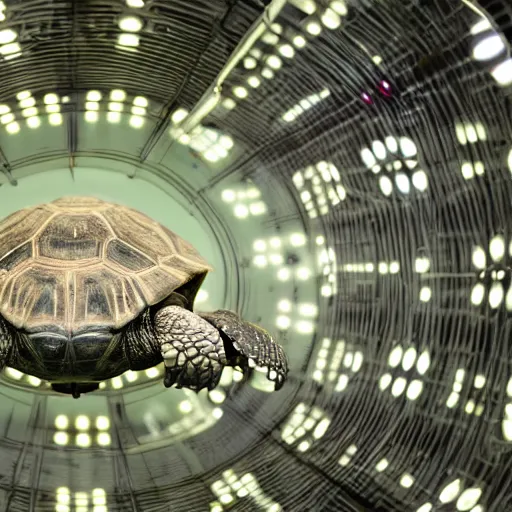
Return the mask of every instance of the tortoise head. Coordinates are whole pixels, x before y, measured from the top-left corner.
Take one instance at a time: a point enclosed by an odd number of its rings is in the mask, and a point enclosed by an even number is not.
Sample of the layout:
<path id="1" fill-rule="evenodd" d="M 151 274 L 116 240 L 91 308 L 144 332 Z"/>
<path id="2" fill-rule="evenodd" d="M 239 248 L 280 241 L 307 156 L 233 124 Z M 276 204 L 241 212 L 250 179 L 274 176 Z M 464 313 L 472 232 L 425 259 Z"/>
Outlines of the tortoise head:
<path id="1" fill-rule="evenodd" d="M 67 382 L 63 383 L 52 383 L 52 389 L 57 392 L 67 394 L 71 394 L 75 398 L 79 398 L 82 393 L 86 393 L 94 391 L 99 388 L 99 383 L 93 382 Z"/>

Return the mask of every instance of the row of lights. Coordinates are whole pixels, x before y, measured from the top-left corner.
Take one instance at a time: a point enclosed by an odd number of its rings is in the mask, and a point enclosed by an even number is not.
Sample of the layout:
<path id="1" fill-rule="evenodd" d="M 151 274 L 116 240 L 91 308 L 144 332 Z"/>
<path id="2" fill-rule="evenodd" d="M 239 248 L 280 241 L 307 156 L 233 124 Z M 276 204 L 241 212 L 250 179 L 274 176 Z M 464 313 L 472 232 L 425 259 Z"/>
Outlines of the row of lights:
<path id="1" fill-rule="evenodd" d="M 32 129 L 37 128 L 41 125 L 41 120 L 39 114 L 39 110 L 36 104 L 36 100 L 28 90 L 22 91 L 16 94 L 16 98 L 23 117 L 26 121 L 27 126 Z M 61 100 L 57 94 L 53 93 L 48 93 L 43 97 L 44 109 L 48 116 L 48 121 L 50 125 L 55 126 L 61 125 L 63 121 L 60 102 L 64 103 L 69 101 L 69 97 L 65 97 Z M 6 104 L 0 104 L 0 123 L 5 125 L 7 132 L 11 134 L 17 134 L 20 130 L 20 125 L 10 107 Z"/>
<path id="2" fill-rule="evenodd" d="M 484 126 L 480 121 L 475 123 L 456 123 L 455 129 L 456 137 L 460 145 L 464 146 L 468 144 L 474 144 L 480 141 L 482 142 L 487 140 L 487 134 L 486 130 Z"/>
<path id="3" fill-rule="evenodd" d="M 290 445 L 300 441 L 296 449 L 301 452 L 305 452 L 312 446 L 313 442 L 324 436 L 331 422 L 326 413 L 318 407 L 309 408 L 303 403 L 299 403 L 284 424 L 281 434 L 283 440 Z"/>
<path id="4" fill-rule="evenodd" d="M 320 93 L 316 94 L 312 94 L 304 98 L 291 108 L 282 115 L 282 120 L 287 123 L 291 123 L 305 112 L 324 99 L 330 96 L 330 91 L 327 89 L 323 89 Z"/>
<path id="5" fill-rule="evenodd" d="M 125 107 L 126 95 L 126 91 L 119 89 L 110 91 L 107 107 L 107 121 L 113 123 L 119 123 Z M 135 96 L 132 100 L 130 108 L 131 115 L 129 121 L 130 126 L 134 128 L 141 128 L 145 122 L 145 117 L 147 113 L 148 101 L 144 96 Z M 100 102 L 103 98 L 103 94 L 97 90 L 91 90 L 86 93 L 85 110 L 85 120 L 90 123 L 97 122 L 99 118 Z"/>
<path id="6" fill-rule="evenodd" d="M 37 128 L 41 125 L 40 110 L 36 105 L 36 100 L 29 91 L 21 91 L 16 96 L 21 113 L 29 128 Z M 54 93 L 47 93 L 43 98 L 44 109 L 48 117 L 48 121 L 51 126 L 57 126 L 62 125 L 63 121 L 61 110 L 61 103 L 69 103 L 69 96 L 60 97 Z M 118 89 L 110 92 L 107 107 L 107 121 L 111 123 L 119 123 L 125 108 L 126 91 Z M 131 115 L 129 121 L 130 127 L 141 128 L 144 124 L 149 102 L 144 96 L 137 96 L 132 99 L 132 103 L 129 107 Z M 101 91 L 91 90 L 86 94 L 85 111 L 85 121 L 92 123 L 97 122 L 99 118 L 100 102 L 103 97 Z M 0 104 L 0 123 L 4 125 L 8 133 L 15 134 L 20 131 L 20 125 L 16 118 L 15 114 L 7 104 Z"/>
<path id="7" fill-rule="evenodd" d="M 128 386 L 141 379 L 148 381 L 151 381 L 157 378 L 161 375 L 163 363 L 145 370 L 137 371 L 129 370 L 121 375 L 114 377 L 108 381 L 103 381 L 99 384 L 100 389 L 106 389 L 109 387 L 116 390 Z"/>
<path id="8" fill-rule="evenodd" d="M 223 508 L 222 505 L 231 505 L 235 500 L 235 495 L 240 498 L 249 498 L 253 500 L 257 508 L 266 512 L 282 512 L 282 507 L 278 503 L 274 501 L 264 493 L 255 477 L 252 473 L 246 473 L 240 477 L 237 476 L 233 469 L 228 469 L 222 473 L 222 478 L 216 481 L 211 484 L 211 489 L 218 501 L 210 503 L 210 512 L 222 512 Z"/>
<path id="9" fill-rule="evenodd" d="M 278 302 L 277 307 L 279 313 L 280 313 L 276 320 L 276 326 L 282 331 L 287 331 L 290 327 L 292 322 L 290 315 L 295 311 L 297 317 L 295 324 L 296 330 L 298 333 L 309 334 L 314 331 L 315 325 L 313 321 L 303 319 L 306 318 L 316 317 L 318 313 L 318 309 L 316 305 L 311 303 L 299 303 L 296 308 L 289 299 L 283 299 Z"/>
<path id="10" fill-rule="evenodd" d="M 324 338 L 318 352 L 312 377 L 317 382 L 322 383 L 324 379 L 324 375 L 327 369 L 327 364 L 330 360 L 328 379 L 332 383 L 338 374 L 338 370 L 343 358 L 343 356 L 345 349 L 345 344 L 344 340 L 337 341 L 334 351 L 329 355 L 331 344 L 331 338 Z"/>
<path id="11" fill-rule="evenodd" d="M 9 60 L 18 57 L 22 55 L 22 51 L 20 45 L 16 40 L 18 37 L 18 33 L 14 30 L 10 28 L 6 29 L 0 30 L 0 55 L 2 55 L 5 60 Z M 6 6 L 4 2 L 0 2 L 0 21 L 5 21 L 6 17 L 5 10 L 6 12 Z"/>
<path id="12" fill-rule="evenodd" d="M 56 489 L 56 501 L 55 512 L 108 512 L 107 501 L 107 494 L 103 488 L 98 488 L 94 489 L 89 493 L 80 491 L 72 493 L 68 487 L 60 487 Z M 93 508 L 89 508 L 91 504 Z"/>
<path id="13" fill-rule="evenodd" d="M 34 387 L 40 387 L 43 383 L 43 381 L 37 377 L 24 373 L 16 369 L 9 367 L 5 367 L 4 371 L 4 375 L 10 379 L 16 381 L 21 382 L 25 382 Z"/>
<path id="14" fill-rule="evenodd" d="M 379 176 L 379 186 L 382 192 L 385 196 L 389 196 L 393 193 L 394 187 L 391 177 L 393 177 L 397 190 L 404 195 L 410 194 L 411 186 L 420 192 L 424 192 L 428 187 L 428 179 L 426 173 L 418 167 L 418 161 L 416 158 L 418 151 L 415 143 L 409 137 L 401 137 L 397 138 L 391 135 L 386 137 L 384 141 L 380 140 L 374 140 L 371 145 L 371 149 L 366 147 L 361 150 L 361 158 L 366 167 L 374 174 Z"/>
<path id="15" fill-rule="evenodd" d="M 463 385 L 465 378 L 465 370 L 462 368 L 458 368 L 456 372 L 451 394 L 449 396 L 446 402 L 446 407 L 453 408 L 458 404 Z M 471 399 L 467 401 L 464 409 L 467 414 L 474 414 L 480 417 L 484 410 L 484 404 L 480 403 L 477 405 L 474 400 Z M 476 375 L 473 383 L 473 387 L 478 390 L 483 388 L 485 386 L 486 380 L 483 375 Z"/>
<path id="16" fill-rule="evenodd" d="M 488 20 L 485 18 L 476 23 L 471 27 L 470 32 L 474 37 L 472 53 L 472 58 L 477 61 L 491 63 L 491 67 L 490 72 L 496 82 L 501 86 L 507 86 L 512 84 L 512 58 L 508 57 L 507 49 L 503 35 L 495 31 Z"/>
<path id="17" fill-rule="evenodd" d="M 118 49 L 130 51 L 136 51 L 136 49 L 139 45 L 140 41 L 139 35 L 136 33 L 140 32 L 143 27 L 143 22 L 140 17 L 133 15 L 130 15 L 119 18 L 118 25 L 122 32 L 118 36 L 116 46 Z"/>
<path id="18" fill-rule="evenodd" d="M 286 238 L 275 236 L 268 239 L 262 239 L 260 238 L 253 241 L 253 250 L 255 254 L 252 261 L 255 266 L 260 268 L 264 268 L 269 264 L 276 266 L 282 265 L 284 262 L 284 257 L 282 253 L 283 248 L 287 245 L 293 248 L 298 248 L 304 246 L 306 243 L 306 236 L 300 232 L 294 232 Z M 298 274 L 302 274 L 302 271 L 299 267 Z M 278 272 L 278 278 L 281 280 L 287 280 L 279 278 L 279 270 Z M 296 276 L 300 279 L 302 277 Z"/>
<path id="19" fill-rule="evenodd" d="M 479 487 L 471 487 L 463 490 L 463 484 L 461 479 L 456 479 L 442 489 L 439 495 L 438 500 L 441 505 L 451 503 L 457 499 L 455 506 L 457 511 L 464 512 L 483 512 L 483 507 L 478 502 L 482 494 L 482 489 Z M 404 474 L 400 481 L 400 485 L 405 488 L 409 488 L 414 484 L 415 480 L 410 474 Z M 430 501 L 420 506 L 416 512 L 430 512 L 434 510 L 434 506 Z"/>
<path id="20" fill-rule="evenodd" d="M 55 425 L 56 431 L 53 437 L 54 443 L 61 446 L 69 445 L 70 432 L 75 438 L 75 445 L 84 448 L 91 446 L 92 442 L 90 431 L 92 430 L 95 437 L 96 443 L 100 446 L 109 446 L 111 443 L 111 435 L 107 432 L 110 428 L 110 419 L 106 416 L 97 416 L 93 426 L 90 419 L 87 415 L 80 415 L 76 417 L 73 426 L 70 426 L 70 421 L 67 415 L 61 414 L 55 418 Z"/>
<path id="21" fill-rule="evenodd" d="M 462 512 L 483 512 L 483 506 L 478 504 L 483 490 L 479 487 L 469 487 L 463 491 L 463 483 L 461 479 L 457 478 L 442 488 L 437 501 L 442 505 L 451 503 L 457 499 L 456 506 L 456 510 Z M 414 485 L 416 479 L 409 473 L 403 473 L 400 478 L 399 483 L 403 488 L 408 489 Z M 382 473 L 389 469 L 390 463 L 387 458 L 383 458 L 375 465 L 375 472 Z M 415 512 L 430 512 L 434 510 L 432 502 L 428 502 L 421 505 Z"/>
<path id="22" fill-rule="evenodd" d="M 503 436 L 506 441 L 512 442 L 512 378 L 510 378 L 507 384 L 506 390 L 506 394 L 509 400 L 511 400 L 509 403 L 505 404 L 504 411 L 504 417 L 502 423 L 502 428 Z"/>
<path id="23" fill-rule="evenodd" d="M 174 138 L 180 143 L 188 146 L 193 150 L 200 154 L 203 158 L 209 162 L 215 163 L 227 157 L 234 146 L 234 142 L 231 136 L 222 133 L 218 130 L 204 127 L 201 125 L 196 126 L 189 134 L 183 132 L 179 125 L 185 120 L 188 115 L 188 110 L 181 108 L 173 112 L 171 116 L 172 126 L 169 133 Z"/>
<path id="24" fill-rule="evenodd" d="M 407 387 L 406 396 L 411 401 L 416 400 L 421 394 L 423 390 L 423 380 L 416 378 L 408 381 L 408 375 L 411 371 L 416 372 L 421 376 L 425 375 L 430 366 L 430 354 L 426 349 L 419 357 L 415 348 L 411 346 L 405 350 L 399 343 L 391 350 L 387 364 L 392 369 L 396 369 L 401 365 L 402 370 L 407 374 L 404 376 L 400 376 L 395 379 L 393 373 L 385 373 L 379 380 L 379 387 L 381 391 L 385 391 L 391 384 L 391 393 L 393 397 L 397 398 L 402 395 Z"/>
<path id="25" fill-rule="evenodd" d="M 265 45 L 276 47 L 277 53 L 265 54 L 258 48 L 253 48 L 243 62 L 244 68 L 251 73 L 246 80 L 247 85 L 252 88 L 258 88 L 261 84 L 261 78 L 271 80 L 283 65 L 283 59 L 294 59 L 296 51 L 306 47 L 307 39 L 301 34 L 297 34 L 291 39 L 292 45 L 286 41 L 281 42 L 281 37 L 284 32 L 282 25 L 278 23 L 273 23 L 268 31 L 262 35 L 261 40 Z M 314 14 L 318 8 L 314 2 L 306 8 L 303 2 L 295 3 L 297 7 L 308 14 L 313 14 L 304 24 L 305 31 L 312 37 L 318 36 L 322 31 L 322 25 L 331 30 L 337 29 L 341 24 L 341 18 L 347 14 L 347 7 L 343 1 L 335 0 L 318 16 Z M 246 99 L 249 95 L 248 88 L 244 85 L 235 85 L 232 90 L 233 95 L 239 99 Z M 236 101 L 231 98 L 225 98 L 222 104 L 228 111 L 236 107 Z M 259 75 L 255 71 L 259 65 L 261 69 Z M 291 119 L 292 115 L 288 114 L 287 119 Z M 312 98 L 314 102 L 317 98 Z"/>
<path id="26" fill-rule="evenodd" d="M 243 190 L 226 189 L 222 191 L 221 198 L 224 202 L 233 205 L 233 213 L 237 218 L 242 219 L 249 217 L 249 215 L 258 216 L 265 214 L 267 211 L 267 204 L 261 200 L 261 193 L 255 186 L 251 186 Z"/>
<path id="27" fill-rule="evenodd" d="M 320 294 L 324 297 L 330 297 L 337 293 L 338 287 L 336 279 L 336 276 L 338 268 L 336 254 L 333 248 L 326 246 L 325 237 L 322 235 L 318 235 L 315 240 L 317 247 L 321 248 L 318 253 L 317 264 L 319 270 L 322 276 L 322 281 L 320 287 Z"/>
<path id="28" fill-rule="evenodd" d="M 512 258 L 512 241 L 508 243 L 508 248 L 503 235 L 500 234 L 495 236 L 489 241 L 488 250 L 490 261 L 488 261 L 485 249 L 480 246 L 474 246 L 472 254 L 472 263 L 476 270 L 480 272 L 478 278 L 478 282 L 472 287 L 470 298 L 471 303 L 476 306 L 480 306 L 484 301 L 486 294 L 489 305 L 492 309 L 497 309 L 504 301 L 507 311 L 512 311 L 512 287 L 509 282 L 506 282 L 507 272 L 502 268 L 490 271 L 489 267 L 495 265 L 499 267 L 506 258 Z M 488 275 L 490 278 L 488 282 L 485 280 Z"/>
<path id="29" fill-rule="evenodd" d="M 292 177 L 292 181 L 299 192 L 301 200 L 310 218 L 313 219 L 319 215 L 326 215 L 329 211 L 329 204 L 334 206 L 346 199 L 346 191 L 341 182 L 340 172 L 332 162 L 324 161 L 320 161 L 314 165 L 310 165 L 303 170 L 296 171 Z"/>

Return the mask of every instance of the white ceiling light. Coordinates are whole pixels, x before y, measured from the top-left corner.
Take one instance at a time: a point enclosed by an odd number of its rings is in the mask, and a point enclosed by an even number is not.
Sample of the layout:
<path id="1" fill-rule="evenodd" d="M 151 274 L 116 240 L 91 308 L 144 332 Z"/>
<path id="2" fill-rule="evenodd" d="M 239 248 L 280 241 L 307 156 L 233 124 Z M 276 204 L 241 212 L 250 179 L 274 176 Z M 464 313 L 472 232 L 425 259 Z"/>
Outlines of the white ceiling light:
<path id="1" fill-rule="evenodd" d="M 293 58 L 295 54 L 295 50 L 293 48 L 290 44 L 284 44 L 280 46 L 278 50 L 281 55 L 286 58 Z"/>
<path id="2" fill-rule="evenodd" d="M 428 187 L 428 178 L 426 174 L 423 170 L 419 170 L 413 174 L 412 179 L 413 184 L 416 189 L 422 192 L 426 190 Z"/>
<path id="3" fill-rule="evenodd" d="M 376 140 L 372 142 L 372 149 L 373 153 L 378 159 L 383 160 L 386 158 L 386 148 L 382 141 L 378 140 Z"/>
<path id="4" fill-rule="evenodd" d="M 118 102 L 109 102 L 108 107 L 109 111 L 116 112 L 121 112 L 123 109 L 123 104 Z"/>
<path id="5" fill-rule="evenodd" d="M 402 155 L 407 158 L 415 156 L 417 153 L 417 149 L 416 145 L 410 138 L 406 137 L 401 137 L 399 143 L 400 141 L 400 149 L 402 153 Z"/>
<path id="6" fill-rule="evenodd" d="M 278 44 L 279 40 L 279 36 L 278 35 L 270 31 L 265 33 L 262 37 L 262 41 L 267 44 L 270 45 L 274 45 Z"/>
<path id="7" fill-rule="evenodd" d="M 130 118 L 129 123 L 131 127 L 136 128 L 140 128 L 144 125 L 144 121 L 145 122 L 143 117 L 136 115 L 132 115 Z"/>
<path id="8" fill-rule="evenodd" d="M 60 445 L 62 446 L 67 444 L 69 440 L 69 437 L 67 433 L 62 431 L 60 432 L 56 432 L 54 435 L 53 439 L 55 444 Z"/>
<path id="9" fill-rule="evenodd" d="M 472 26 L 470 30 L 471 35 L 475 35 L 491 28 L 492 28 L 492 26 L 490 22 L 489 22 L 487 18 L 483 18 Z"/>
<path id="10" fill-rule="evenodd" d="M 119 28 L 126 32 L 137 32 L 141 30 L 143 25 L 141 18 L 134 16 L 125 16 L 119 20 Z"/>
<path id="11" fill-rule="evenodd" d="M 477 43 L 473 49 L 472 56 L 475 60 L 484 61 L 492 59 L 498 55 L 505 50 L 505 46 L 503 40 L 498 34 L 494 34 L 487 37 Z"/>
<path id="12" fill-rule="evenodd" d="M 239 86 L 237 86 L 233 88 L 233 93 L 239 98 L 243 99 L 247 97 L 248 95 L 247 89 L 245 87 Z"/>
<path id="13" fill-rule="evenodd" d="M 17 43 L 9 43 L 11 44 L 6 44 L 2 46 L 0 46 L 0 54 L 4 55 L 6 60 L 16 57 L 21 55 L 21 48 L 19 44 Z"/>
<path id="14" fill-rule="evenodd" d="M 51 113 L 48 117 L 49 124 L 53 126 L 61 125 L 63 121 L 62 114 L 58 113 Z M 97 112 L 93 111 L 89 112 L 86 112 L 86 119 L 88 114 L 92 114 L 96 116 L 96 121 L 97 119 Z"/>
<path id="15" fill-rule="evenodd" d="M 8 124 L 12 122 L 15 118 L 14 114 L 10 113 L 8 113 L 1 116 L 0 117 L 0 122 L 3 124 Z"/>
<path id="16" fill-rule="evenodd" d="M 272 55 L 268 57 L 267 61 L 267 65 L 271 68 L 276 70 L 281 68 L 282 64 L 282 62 L 280 58 L 276 55 Z"/>
<path id="17" fill-rule="evenodd" d="M 31 97 L 31 92 L 27 90 L 23 91 L 22 91 L 16 94 L 16 99 L 21 100 L 19 101 L 27 99 Z"/>
<path id="18" fill-rule="evenodd" d="M 245 69 L 255 69 L 257 66 L 257 60 L 253 57 L 246 57 L 243 62 Z"/>
<path id="19" fill-rule="evenodd" d="M 139 38 L 137 35 L 128 33 L 123 33 L 118 35 L 118 45 L 128 47 L 137 47 L 139 44 Z"/>
<path id="20" fill-rule="evenodd" d="M 34 117 L 30 117 L 26 120 L 28 128 L 37 128 L 41 125 L 41 121 L 39 117 L 35 116 Z"/>
<path id="21" fill-rule="evenodd" d="M 22 111 L 22 115 L 25 117 L 32 117 L 37 115 L 38 113 L 38 109 L 35 107 L 30 107 L 23 110 Z"/>
<path id="22" fill-rule="evenodd" d="M 334 11 L 341 16 L 346 16 L 348 12 L 348 10 L 346 4 L 344 0 L 335 0 L 330 3 L 330 8 Z"/>
<path id="23" fill-rule="evenodd" d="M 87 93 L 86 98 L 87 101 L 96 102 L 100 101 L 102 97 L 102 95 L 99 91 L 95 90 L 92 90 Z"/>
<path id="24" fill-rule="evenodd" d="M 237 218 L 245 218 L 249 215 L 249 211 L 247 207 L 243 204 L 236 204 L 234 208 L 234 213 Z"/>
<path id="25" fill-rule="evenodd" d="M 99 109 L 99 102 L 89 101 L 85 103 L 85 106 L 86 110 L 91 111 L 98 111 Z"/>
<path id="26" fill-rule="evenodd" d="M 335 11 L 331 9 L 326 9 L 322 15 L 321 20 L 325 27 L 331 30 L 337 29 L 341 24 L 341 19 L 339 15 Z"/>
<path id="27" fill-rule="evenodd" d="M 506 86 L 512 84 L 512 58 L 508 58 L 494 68 L 491 72 L 492 75 L 499 85 Z"/>
<path id="28" fill-rule="evenodd" d="M 77 446 L 79 446 L 85 448 L 90 446 L 91 442 L 90 436 L 85 433 L 81 433 L 76 436 L 76 442 Z"/>
<path id="29" fill-rule="evenodd" d="M 13 42 L 19 36 L 16 32 L 11 29 L 3 29 L 5 30 L 0 30 L 0 44 L 5 44 Z"/>
<path id="30" fill-rule="evenodd" d="M 321 30 L 321 25 L 316 21 L 310 21 L 306 26 L 306 31 L 310 34 L 314 36 L 316 36 L 320 34 L 322 29 Z"/>
<path id="31" fill-rule="evenodd" d="M 290 277 L 291 273 L 289 269 L 285 267 L 282 268 L 277 271 L 277 278 L 281 281 L 287 281 Z"/>
<path id="32" fill-rule="evenodd" d="M 254 76 L 250 76 L 247 80 L 247 83 L 254 89 L 255 89 L 261 85 L 261 81 L 258 77 L 253 75 Z"/>
<path id="33" fill-rule="evenodd" d="M 133 105 L 136 106 L 143 107 L 147 107 L 148 105 L 148 99 L 142 96 L 138 96 L 133 99 Z"/>
<path id="34" fill-rule="evenodd" d="M 224 202 L 231 202 L 235 201 L 236 197 L 236 195 L 234 191 L 230 189 L 226 189 L 222 191 L 221 196 L 221 197 Z"/>
<path id="35" fill-rule="evenodd" d="M 452 501 L 459 495 L 461 486 L 461 479 L 457 479 L 452 482 L 443 488 L 440 494 L 439 499 L 440 503 L 448 503 Z"/>
<path id="36" fill-rule="evenodd" d="M 188 113 L 187 109 L 179 108 L 172 114 L 171 119 L 173 123 L 177 124 L 184 120 L 187 117 Z"/>
<path id="37" fill-rule="evenodd" d="M 306 14 L 313 14 L 316 10 L 316 4 L 314 0 L 290 0 L 290 3 L 299 9 Z"/>
<path id="38" fill-rule="evenodd" d="M 131 111 L 135 116 L 143 116 L 146 114 L 146 110 L 144 107 L 132 106 Z"/>
<path id="39" fill-rule="evenodd" d="M 110 421 L 108 417 L 106 416 L 98 416 L 96 419 L 96 428 L 99 430 L 108 430 L 110 427 Z"/>
<path id="40" fill-rule="evenodd" d="M 55 419 L 55 424 L 56 428 L 62 430 L 66 429 L 69 425 L 69 421 L 67 416 L 60 414 L 62 415 L 58 415 Z"/>
<path id="41" fill-rule="evenodd" d="M 44 103 L 47 105 L 53 104 L 57 104 L 59 101 L 59 99 L 57 95 L 53 93 L 49 93 L 44 96 Z"/>
<path id="42" fill-rule="evenodd" d="M 379 185 L 381 190 L 383 194 L 387 196 L 391 195 L 391 194 L 393 190 L 393 186 L 391 180 L 386 176 L 381 176 L 379 180 Z"/>
<path id="43" fill-rule="evenodd" d="M 292 246 L 297 247 L 302 246 L 306 244 L 306 236 L 302 233 L 298 232 L 291 235 L 290 236 L 290 242 Z"/>
<path id="44" fill-rule="evenodd" d="M 115 101 L 116 102 L 121 102 L 125 100 L 126 98 L 126 92 L 123 90 L 117 89 L 111 91 L 110 96 L 111 100 Z"/>
<path id="45" fill-rule="evenodd" d="M 302 48 L 306 46 L 307 42 L 305 38 L 301 35 L 296 35 L 293 39 L 293 44 L 298 48 Z"/>
<path id="46" fill-rule="evenodd" d="M 272 69 L 266 67 L 261 71 L 261 75 L 265 78 L 267 79 L 271 79 L 274 77 L 274 73 L 272 70 Z"/>
<path id="47" fill-rule="evenodd" d="M 277 317 L 276 322 L 276 326 L 280 329 L 285 330 L 289 328 L 291 324 L 291 321 L 289 317 L 282 315 Z"/>

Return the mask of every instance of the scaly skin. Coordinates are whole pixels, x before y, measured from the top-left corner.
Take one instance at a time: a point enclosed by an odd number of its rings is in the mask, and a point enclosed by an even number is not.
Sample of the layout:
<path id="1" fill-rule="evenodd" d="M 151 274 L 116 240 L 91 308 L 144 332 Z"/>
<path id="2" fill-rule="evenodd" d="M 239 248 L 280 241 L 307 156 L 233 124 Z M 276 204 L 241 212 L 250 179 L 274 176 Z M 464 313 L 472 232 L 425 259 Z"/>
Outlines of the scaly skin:
<path id="1" fill-rule="evenodd" d="M 275 343 L 270 334 L 259 326 L 244 321 L 233 312 L 222 310 L 211 313 L 196 314 L 178 306 L 167 306 L 156 312 L 153 328 L 160 346 L 166 369 L 164 384 L 168 387 L 174 384 L 179 388 L 186 387 L 196 391 L 206 387 L 211 390 L 218 384 L 224 366 L 241 366 L 244 371 L 250 368 L 261 367 L 266 369 L 268 379 L 274 382 L 276 391 L 282 387 L 288 372 L 287 360 L 282 347 Z"/>
<path id="2" fill-rule="evenodd" d="M 275 390 L 279 390 L 283 385 L 286 379 L 288 371 L 288 365 L 286 356 L 282 347 L 275 342 L 267 331 L 259 326 L 243 320 L 236 313 L 226 310 L 219 310 L 211 313 L 198 313 L 201 317 L 218 329 L 225 343 L 229 342 L 236 353 L 240 365 L 244 368 L 248 365 L 250 368 L 258 367 L 266 369 L 267 378 L 275 383 Z"/>
<path id="3" fill-rule="evenodd" d="M 229 364 L 223 342 L 217 329 L 200 317 L 192 312 L 178 306 L 169 306 L 163 308 L 156 313 L 154 319 L 154 330 L 158 341 L 161 346 L 161 351 L 166 371 L 164 382 L 165 386 L 169 387 L 175 384 L 177 388 L 186 387 L 197 392 L 206 387 L 210 390 L 216 387 L 221 377 L 223 367 Z"/>

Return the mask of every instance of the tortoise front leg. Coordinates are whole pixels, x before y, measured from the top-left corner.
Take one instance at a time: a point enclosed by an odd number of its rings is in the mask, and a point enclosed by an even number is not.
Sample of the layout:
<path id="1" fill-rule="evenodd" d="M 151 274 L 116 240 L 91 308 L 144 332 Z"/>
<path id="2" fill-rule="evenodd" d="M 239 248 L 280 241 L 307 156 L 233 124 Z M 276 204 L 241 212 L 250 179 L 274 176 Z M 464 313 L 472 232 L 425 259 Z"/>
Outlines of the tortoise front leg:
<path id="1" fill-rule="evenodd" d="M 204 388 L 211 390 L 216 387 L 220 380 L 223 367 L 229 364 L 223 342 L 217 329 L 209 323 L 194 313 L 179 306 L 166 306 L 155 313 L 153 321 L 153 327 L 157 342 L 160 347 L 166 371 L 164 386 L 169 387 L 175 384 L 177 388 L 185 387 L 197 392 Z"/>

